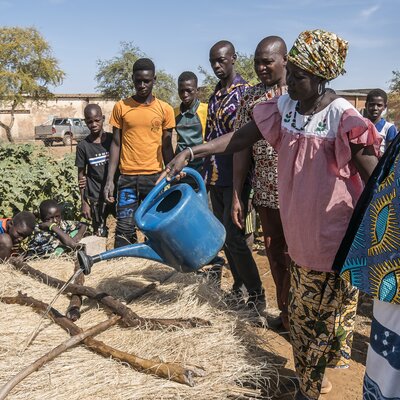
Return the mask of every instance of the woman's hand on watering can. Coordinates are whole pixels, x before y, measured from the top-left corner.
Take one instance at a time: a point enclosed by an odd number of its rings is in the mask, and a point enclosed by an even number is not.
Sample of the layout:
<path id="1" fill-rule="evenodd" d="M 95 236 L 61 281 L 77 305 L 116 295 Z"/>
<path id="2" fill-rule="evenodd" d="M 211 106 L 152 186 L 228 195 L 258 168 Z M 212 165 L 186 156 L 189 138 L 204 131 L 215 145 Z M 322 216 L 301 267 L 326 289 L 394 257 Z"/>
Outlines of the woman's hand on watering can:
<path id="1" fill-rule="evenodd" d="M 112 203 L 115 201 L 114 194 L 114 184 L 113 180 L 109 181 L 107 179 L 107 181 L 104 188 L 104 197 L 107 203 Z"/>
<path id="2" fill-rule="evenodd" d="M 165 176 L 168 182 L 174 178 L 178 181 L 186 175 L 182 170 L 188 163 L 191 155 L 190 151 L 185 149 L 177 155 L 166 165 L 165 170 L 161 174 L 157 181 L 157 185 Z"/>

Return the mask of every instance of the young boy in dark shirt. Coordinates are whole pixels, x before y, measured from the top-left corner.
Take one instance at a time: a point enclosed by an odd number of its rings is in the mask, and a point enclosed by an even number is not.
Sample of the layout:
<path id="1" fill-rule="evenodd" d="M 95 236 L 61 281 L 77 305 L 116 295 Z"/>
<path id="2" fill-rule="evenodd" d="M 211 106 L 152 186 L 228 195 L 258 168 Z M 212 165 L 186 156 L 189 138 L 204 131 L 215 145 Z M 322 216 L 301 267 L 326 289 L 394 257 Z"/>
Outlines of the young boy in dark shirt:
<path id="1" fill-rule="evenodd" d="M 92 221 L 93 230 L 96 235 L 106 237 L 108 232 L 106 225 L 106 220 L 108 215 L 113 213 L 114 206 L 105 202 L 103 194 L 105 184 L 108 170 L 109 153 L 112 140 L 112 133 L 104 132 L 103 127 L 104 119 L 101 108 L 96 104 L 88 104 L 84 110 L 85 121 L 91 133 L 82 141 L 78 144 L 76 152 L 76 160 L 75 164 L 78 168 L 78 178 L 81 196 L 81 203 L 82 215 L 86 218 Z"/>

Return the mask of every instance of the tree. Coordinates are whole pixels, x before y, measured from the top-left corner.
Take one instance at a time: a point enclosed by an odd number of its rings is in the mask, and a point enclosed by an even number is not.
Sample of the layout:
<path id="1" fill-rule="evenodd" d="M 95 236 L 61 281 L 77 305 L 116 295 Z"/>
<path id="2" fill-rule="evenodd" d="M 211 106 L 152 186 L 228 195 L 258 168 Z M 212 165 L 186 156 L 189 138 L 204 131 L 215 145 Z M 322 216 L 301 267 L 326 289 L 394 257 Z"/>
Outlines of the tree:
<path id="1" fill-rule="evenodd" d="M 132 69 L 134 62 L 140 58 L 147 57 L 140 49 L 131 42 L 120 42 L 121 48 L 118 55 L 108 60 L 97 60 L 98 70 L 96 75 L 96 79 L 98 83 L 97 89 L 103 93 L 105 97 L 116 99 L 126 98 L 132 95 L 133 88 L 132 77 Z M 177 86 L 174 77 L 162 70 L 156 70 L 157 79 L 154 89 L 154 93 L 157 97 L 174 105 L 177 103 Z"/>
<path id="2" fill-rule="evenodd" d="M 38 103 L 52 97 L 52 94 L 47 86 L 51 85 L 56 86 L 62 83 L 65 73 L 59 68 L 57 59 L 53 57 L 51 47 L 35 28 L 3 27 L 0 30 L 0 99 L 4 106 L 9 108 L 11 117 L 8 125 L 4 121 L 0 121 L 0 126 L 5 130 L 7 138 L 10 142 L 13 142 L 12 130 L 15 119 L 15 112 L 17 108 L 25 103 L 28 99 Z"/>
<path id="3" fill-rule="evenodd" d="M 390 90 L 395 93 L 400 94 L 400 70 L 395 70 L 397 71 L 392 71 L 393 76 L 390 82 Z"/>
<path id="4" fill-rule="evenodd" d="M 390 84 L 390 88 L 391 92 L 388 93 L 388 119 L 394 122 L 399 128 L 400 118 L 400 70 L 395 70 L 397 71 L 392 71 L 393 75 Z"/>
<path id="5" fill-rule="evenodd" d="M 259 80 L 255 71 L 254 66 L 254 54 L 246 55 L 248 54 L 237 53 L 237 60 L 235 64 L 235 68 L 238 73 L 251 85 L 258 84 Z"/>
<path id="6" fill-rule="evenodd" d="M 254 67 L 254 55 L 251 54 L 249 55 L 242 53 L 237 53 L 237 59 L 235 64 L 235 68 L 236 72 L 240 74 L 249 84 L 254 85 L 259 81 L 255 72 Z M 199 65 L 198 70 L 201 75 L 203 75 L 203 79 L 200 90 L 200 97 L 202 101 L 207 103 L 210 97 L 214 90 L 218 80 L 214 75 L 209 73 L 206 69 Z"/>

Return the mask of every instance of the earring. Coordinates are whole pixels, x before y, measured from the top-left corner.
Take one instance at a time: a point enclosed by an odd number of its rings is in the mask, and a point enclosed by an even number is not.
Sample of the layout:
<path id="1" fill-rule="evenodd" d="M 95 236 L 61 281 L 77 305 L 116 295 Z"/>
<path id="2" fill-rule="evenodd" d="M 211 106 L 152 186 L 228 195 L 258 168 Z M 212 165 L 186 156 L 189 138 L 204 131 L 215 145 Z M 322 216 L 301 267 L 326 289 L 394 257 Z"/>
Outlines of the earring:
<path id="1" fill-rule="evenodd" d="M 319 97 L 323 92 L 323 88 L 324 89 L 322 84 L 321 81 L 318 85 L 317 91 L 318 89 L 318 93 Z"/>

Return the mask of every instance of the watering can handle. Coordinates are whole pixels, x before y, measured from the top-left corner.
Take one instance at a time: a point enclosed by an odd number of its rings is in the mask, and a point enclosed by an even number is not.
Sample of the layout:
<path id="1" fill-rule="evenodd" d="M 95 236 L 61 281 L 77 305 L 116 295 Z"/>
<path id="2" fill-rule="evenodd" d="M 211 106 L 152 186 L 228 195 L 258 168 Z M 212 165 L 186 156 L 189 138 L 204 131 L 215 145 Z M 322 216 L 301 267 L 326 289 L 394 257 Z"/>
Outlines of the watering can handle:
<path id="1" fill-rule="evenodd" d="M 158 196 L 165 187 L 175 180 L 174 176 L 170 181 L 167 181 L 166 178 L 162 179 L 145 198 L 142 203 L 137 210 L 135 216 L 136 221 L 141 221 L 142 217 L 147 211 L 151 206 L 153 202 Z M 208 202 L 207 193 L 203 178 L 198 172 L 191 168 L 185 167 L 182 171 L 188 175 L 193 177 L 197 184 L 199 189 L 198 194 L 206 204 L 208 207 Z"/>
<path id="2" fill-rule="evenodd" d="M 187 167 L 184 167 L 182 171 L 193 178 L 197 184 L 198 188 L 199 189 L 197 193 L 201 198 L 207 205 L 208 207 L 208 198 L 205 184 L 203 179 L 201 175 L 195 170 L 191 168 Z"/>

